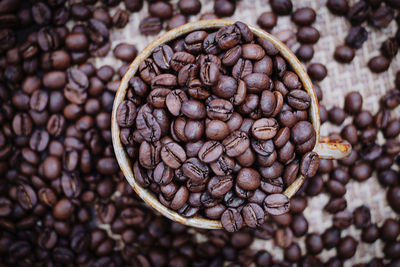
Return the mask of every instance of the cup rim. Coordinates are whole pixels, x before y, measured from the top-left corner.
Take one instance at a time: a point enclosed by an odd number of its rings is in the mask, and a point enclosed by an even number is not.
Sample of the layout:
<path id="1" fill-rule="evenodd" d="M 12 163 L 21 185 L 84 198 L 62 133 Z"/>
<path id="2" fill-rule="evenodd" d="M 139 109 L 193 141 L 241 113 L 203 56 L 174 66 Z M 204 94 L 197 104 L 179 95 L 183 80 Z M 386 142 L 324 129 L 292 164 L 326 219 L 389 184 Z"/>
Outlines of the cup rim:
<path id="1" fill-rule="evenodd" d="M 151 42 L 145 49 L 140 52 L 130 66 L 121 80 L 119 87 L 114 98 L 111 121 L 112 142 L 115 154 L 119 165 L 125 177 L 131 186 L 141 199 L 164 216 L 174 221 L 193 227 L 207 229 L 218 229 L 222 228 L 220 220 L 207 219 L 198 215 L 191 218 L 187 218 L 180 215 L 175 211 L 164 206 L 156 197 L 153 193 L 136 182 L 133 174 L 132 163 L 125 150 L 120 139 L 120 128 L 116 119 L 116 112 L 119 105 L 125 98 L 128 86 L 129 79 L 135 75 L 141 62 L 150 57 L 154 49 L 160 45 L 167 43 L 193 31 L 215 29 L 234 24 L 236 21 L 224 19 L 215 19 L 211 20 L 202 20 L 185 24 L 169 31 L 163 34 Z M 320 139 L 320 122 L 318 102 L 312 82 L 303 66 L 291 50 L 274 36 L 257 27 L 247 24 L 255 36 L 269 41 L 279 50 L 279 54 L 288 62 L 292 69 L 299 77 L 305 90 L 311 98 L 311 104 L 309 110 L 310 118 L 316 133 L 316 142 L 314 149 L 318 146 Z M 283 193 L 290 198 L 299 190 L 305 179 L 301 174 L 296 179 Z"/>

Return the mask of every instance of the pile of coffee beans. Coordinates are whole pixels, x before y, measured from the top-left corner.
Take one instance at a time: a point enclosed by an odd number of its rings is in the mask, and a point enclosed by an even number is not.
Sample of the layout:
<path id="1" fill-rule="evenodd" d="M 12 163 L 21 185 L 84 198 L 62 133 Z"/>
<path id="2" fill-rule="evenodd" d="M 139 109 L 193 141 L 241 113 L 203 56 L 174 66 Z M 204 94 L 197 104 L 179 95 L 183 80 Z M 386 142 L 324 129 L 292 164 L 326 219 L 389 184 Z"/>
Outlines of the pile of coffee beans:
<path id="1" fill-rule="evenodd" d="M 313 150 L 316 140 L 316 133 L 307 115 L 312 99 L 303 88 L 299 78 L 269 41 L 255 38 L 245 23 L 237 22 L 233 25 L 223 27 L 217 31 L 195 31 L 171 43 L 158 46 L 151 56 L 140 64 L 138 74 L 130 79 L 126 97 L 117 110 L 117 121 L 121 129 L 120 138 L 133 162 L 134 177 L 141 186 L 150 188 L 162 204 L 189 218 L 199 213 L 207 218 L 220 220 L 225 229 L 231 232 L 239 230 L 244 224 L 255 228 L 262 223 L 266 214 L 280 215 L 288 211 L 288 198 L 282 193 L 300 174 L 306 177 L 313 177 L 318 169 L 319 157 Z"/>
<path id="2" fill-rule="evenodd" d="M 371 1 L 361 0 L 356 2 L 350 6 L 347 0 L 327 0 L 327 6 L 332 13 L 338 16 L 345 16 L 351 25 L 348 34 L 345 39 L 345 44 L 337 46 L 334 53 L 334 58 L 339 62 L 344 63 L 348 63 L 352 61 L 354 57 L 356 49 L 360 49 L 364 43 L 368 38 L 367 24 L 373 28 L 379 30 L 386 29 L 395 17 L 395 9 L 400 9 L 400 3 L 397 1 Z M 393 58 L 396 56 L 398 49 L 398 44 L 400 41 L 400 28 L 395 35 L 385 40 L 381 45 L 380 50 L 381 54 L 373 57 L 368 61 L 368 66 L 372 72 L 379 73 L 387 71 Z M 399 25 L 399 17 L 397 17 L 395 22 Z"/>
<path id="3" fill-rule="evenodd" d="M 334 109 L 328 117 L 328 109 L 320 104 L 321 120 L 340 124 L 342 137 L 354 143 L 355 151 L 346 159 L 339 161 L 321 160 L 316 176 L 309 178 L 299 192 L 291 199 L 289 212 L 281 215 L 269 215 L 257 229 L 246 227 L 235 233 L 219 230 L 210 231 L 186 227 L 156 214 L 137 197 L 119 170 L 112 147 L 110 128 L 111 111 L 115 92 L 128 65 L 138 52 L 133 43 L 110 43 L 110 32 L 134 22 L 128 20 L 140 10 L 146 13 L 151 3 L 162 2 L 172 4 L 174 13 L 186 18 L 198 8 L 198 1 L 89 0 L 77 1 L 52 0 L 44 1 L 1 0 L 0 5 L 0 17 L 3 22 L 0 35 L 0 266 L 60 266 L 64 265 L 93 266 L 290 266 L 295 263 L 300 266 L 343 266 L 357 250 L 363 249 L 361 243 L 383 252 L 379 256 L 355 266 L 399 266 L 399 219 L 393 216 L 378 221 L 371 206 L 341 209 L 347 205 L 347 184 L 377 178 L 382 187 L 376 190 L 386 190 L 387 200 L 393 212 L 400 213 L 398 107 L 400 87 L 400 71 L 396 76 L 394 87 L 380 98 L 381 108 L 369 120 L 368 108 L 356 92 L 346 97 L 348 104 Z M 309 224 L 315 224 L 315 218 L 307 218 L 303 213 L 311 198 L 327 193 L 333 197 L 328 209 L 333 213 L 332 226 L 321 232 L 309 231 Z M 205 19 L 232 15 L 237 4 L 235 0 L 215 0 L 214 12 L 198 15 Z M 298 8 L 288 0 L 269 1 L 273 11 L 278 17 Z M 253 240 L 271 240 L 282 249 L 283 259 L 275 253 L 253 246 Z M 105 56 L 112 46 L 113 50 L 107 57 L 114 57 L 114 65 L 91 64 L 93 58 Z M 399 6 L 395 0 L 369 1 L 371 7 L 380 3 L 398 10 Z M 343 124 L 342 119 L 352 114 L 354 128 Z M 322 89 L 315 83 L 318 100 L 322 100 Z M 134 154 L 137 148 L 131 147 L 128 152 Z M 332 258 L 326 259 L 327 251 Z"/>

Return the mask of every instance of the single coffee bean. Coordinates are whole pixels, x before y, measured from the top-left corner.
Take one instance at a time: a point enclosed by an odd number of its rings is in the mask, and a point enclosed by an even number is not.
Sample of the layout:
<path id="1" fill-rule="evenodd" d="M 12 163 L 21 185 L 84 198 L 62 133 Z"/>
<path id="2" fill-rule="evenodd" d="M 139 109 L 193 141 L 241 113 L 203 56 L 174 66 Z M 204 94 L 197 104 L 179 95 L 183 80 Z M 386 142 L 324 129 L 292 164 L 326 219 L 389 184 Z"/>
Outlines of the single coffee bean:
<path id="1" fill-rule="evenodd" d="M 361 238 L 362 241 L 368 243 L 374 243 L 379 237 L 379 229 L 376 224 L 370 224 L 370 225 L 362 229 Z"/>
<path id="2" fill-rule="evenodd" d="M 256 170 L 249 168 L 242 168 L 239 172 L 237 176 L 237 180 L 236 181 L 238 185 L 242 188 L 246 190 L 253 190 L 257 189 L 260 185 L 260 175 Z"/>
<path id="3" fill-rule="evenodd" d="M 358 25 L 360 24 L 367 19 L 369 13 L 371 9 L 367 2 L 365 1 L 361 1 L 357 2 L 351 6 L 347 14 L 347 17 L 350 22 L 354 25 Z"/>
<path id="4" fill-rule="evenodd" d="M 280 215 L 289 211 L 289 201 L 287 197 L 285 195 L 281 194 L 271 194 L 266 197 L 264 201 L 264 210 L 270 214 L 273 215 Z"/>
<path id="5" fill-rule="evenodd" d="M 347 0 L 328 0 L 327 5 L 328 8 L 333 14 L 341 16 L 346 15 L 349 9 L 349 5 Z"/>
<path id="6" fill-rule="evenodd" d="M 221 223 L 225 230 L 229 232 L 235 232 L 239 230 L 243 227 L 243 219 L 239 211 L 235 209 L 231 208 L 230 208 L 223 212 L 223 213 L 221 217 Z"/>
<path id="7" fill-rule="evenodd" d="M 316 43 L 319 39 L 320 38 L 320 34 L 318 30 L 311 26 L 303 26 L 299 28 L 297 34 L 297 38 L 299 42 L 307 44 L 312 44 Z"/>
<path id="8" fill-rule="evenodd" d="M 323 64 L 319 63 L 313 63 L 308 66 L 307 71 L 310 76 L 313 80 L 320 81 L 321 81 L 327 76 L 328 72 L 326 68 Z"/>
<path id="9" fill-rule="evenodd" d="M 179 144 L 172 142 L 171 142 L 164 145 L 163 146 L 160 152 L 161 159 L 162 159 L 165 164 L 174 169 L 176 169 L 180 167 L 186 159 L 186 154 L 184 150 Z"/>
<path id="10" fill-rule="evenodd" d="M 159 33 L 161 31 L 162 27 L 162 21 L 157 17 L 146 17 L 140 22 L 139 27 L 140 32 L 144 35 L 155 35 Z"/>
<path id="11" fill-rule="evenodd" d="M 300 60 L 304 61 L 308 61 L 312 59 L 314 55 L 314 49 L 312 45 L 308 44 L 302 44 L 298 49 L 296 52 L 296 55 Z"/>
<path id="12" fill-rule="evenodd" d="M 300 26 L 306 26 L 310 25 L 314 22 L 316 18 L 316 14 L 314 10 L 311 8 L 306 7 L 304 8 L 300 8 L 293 12 L 291 19 L 293 20 L 293 22 Z"/>
<path id="13" fill-rule="evenodd" d="M 271 0 L 270 3 L 272 10 L 277 14 L 281 16 L 288 15 L 292 12 L 293 5 L 291 1 L 292 0 Z"/>
<path id="14" fill-rule="evenodd" d="M 356 252 L 357 246 L 358 246 L 358 242 L 351 236 L 346 236 L 342 238 L 341 239 L 337 247 L 337 253 L 340 258 L 344 259 L 348 259 L 352 257 Z"/>
<path id="15" fill-rule="evenodd" d="M 206 141 L 200 149 L 198 153 L 198 156 L 200 160 L 206 163 L 210 163 L 215 161 L 222 155 L 223 151 L 223 146 L 217 141 Z"/>
<path id="16" fill-rule="evenodd" d="M 353 49 L 349 46 L 345 45 L 340 45 L 338 46 L 337 46 L 334 53 L 334 57 L 338 62 L 345 63 L 350 63 L 353 59 L 355 55 L 355 53 Z"/>
<path id="17" fill-rule="evenodd" d="M 250 203 L 243 207 L 242 212 L 243 219 L 247 226 L 254 228 L 258 227 L 262 224 L 264 223 L 264 213 L 263 209 L 257 204 L 255 203 Z"/>
<path id="18" fill-rule="evenodd" d="M 346 117 L 346 115 L 344 111 L 340 108 L 335 106 L 328 111 L 328 115 L 329 121 L 333 123 L 333 124 L 340 125 L 342 124 Z"/>
<path id="19" fill-rule="evenodd" d="M 368 33 L 364 27 L 360 26 L 355 26 L 350 29 L 346 38 L 345 39 L 345 44 L 355 49 L 357 49 L 361 48 L 363 44 L 368 38 Z"/>
<path id="20" fill-rule="evenodd" d="M 305 91 L 301 90 L 293 90 L 288 93 L 287 98 L 288 104 L 293 108 L 300 110 L 304 110 L 309 108 L 311 102 L 311 98 L 310 97 Z"/>
<path id="21" fill-rule="evenodd" d="M 206 82 L 202 79 L 203 83 L 210 86 L 217 82 L 217 83 L 213 88 L 212 90 L 215 95 L 222 98 L 229 99 L 234 96 L 235 93 L 238 87 L 235 79 L 229 76 L 224 76 L 226 75 L 221 76 L 218 81 L 218 79 L 219 75 L 216 75 L 215 78 L 212 78 L 211 75 L 215 75 L 211 72 L 215 72 L 219 74 L 218 66 L 214 63 L 210 63 L 209 66 L 213 65 L 214 69 L 208 68 L 210 69 L 205 69 L 204 71 L 210 76 L 209 78 L 205 77 Z M 206 62 L 205 68 L 207 68 L 207 62 Z M 212 79 L 214 82 L 210 83 Z M 203 71 L 203 67 L 202 65 L 202 69 Z M 201 76 L 202 78 L 202 73 Z"/>
<path id="22" fill-rule="evenodd" d="M 232 176 L 216 176 L 212 178 L 211 178 L 207 185 L 208 191 L 209 192 L 211 196 L 216 198 L 221 197 L 227 193 L 229 191 L 230 191 L 233 185 L 233 180 Z"/>
<path id="23" fill-rule="evenodd" d="M 275 27 L 277 23 L 277 19 L 278 19 L 276 14 L 272 12 L 264 12 L 258 17 L 257 22 L 258 25 L 266 30 L 271 30 Z"/>
<path id="24" fill-rule="evenodd" d="M 319 163 L 319 157 L 317 153 L 313 152 L 307 152 L 303 157 L 301 161 L 300 168 L 300 172 L 303 176 L 308 177 L 314 177 L 318 169 Z"/>
<path id="25" fill-rule="evenodd" d="M 370 21 L 373 26 L 377 28 L 380 28 L 387 27 L 394 17 L 394 11 L 390 7 L 384 6 L 382 6 L 378 8 L 370 14 Z"/>
<path id="26" fill-rule="evenodd" d="M 255 137 L 260 140 L 265 140 L 272 139 L 276 134 L 278 130 L 278 124 L 276 120 L 271 118 L 272 119 L 268 119 L 264 118 L 265 119 L 260 119 L 254 122 L 251 128 L 252 134 Z"/>
<path id="27" fill-rule="evenodd" d="M 238 156 L 244 152 L 250 145 L 250 141 L 248 136 L 245 132 L 236 130 L 238 131 L 233 132 L 227 137 L 223 140 L 222 144 L 225 148 L 225 153 L 230 157 L 234 157 Z"/>
<path id="28" fill-rule="evenodd" d="M 368 66 L 372 72 L 376 73 L 380 73 L 385 71 L 389 68 L 390 64 L 390 60 L 383 56 L 376 56 L 372 58 L 371 58 L 368 63 Z"/>

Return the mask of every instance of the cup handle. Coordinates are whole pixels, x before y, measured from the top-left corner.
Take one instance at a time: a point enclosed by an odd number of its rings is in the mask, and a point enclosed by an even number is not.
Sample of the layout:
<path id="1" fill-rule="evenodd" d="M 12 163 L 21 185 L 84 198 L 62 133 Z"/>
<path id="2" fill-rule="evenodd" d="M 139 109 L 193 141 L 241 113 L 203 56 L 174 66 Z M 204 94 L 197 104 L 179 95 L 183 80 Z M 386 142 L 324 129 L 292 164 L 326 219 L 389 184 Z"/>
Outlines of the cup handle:
<path id="1" fill-rule="evenodd" d="M 319 156 L 320 158 L 325 159 L 342 159 L 346 157 L 351 153 L 352 149 L 351 145 L 346 141 L 345 140 L 337 139 L 333 139 L 329 137 L 325 136 L 320 138 L 320 141 L 316 146 L 314 150 Z"/>

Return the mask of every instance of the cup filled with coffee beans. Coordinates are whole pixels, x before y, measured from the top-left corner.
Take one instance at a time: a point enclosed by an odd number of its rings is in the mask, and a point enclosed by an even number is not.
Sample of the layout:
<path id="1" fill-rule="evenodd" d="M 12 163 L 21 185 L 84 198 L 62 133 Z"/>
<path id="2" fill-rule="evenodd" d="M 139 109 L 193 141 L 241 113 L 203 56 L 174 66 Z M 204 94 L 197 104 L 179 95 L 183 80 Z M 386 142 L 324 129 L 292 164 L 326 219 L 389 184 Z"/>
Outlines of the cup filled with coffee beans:
<path id="1" fill-rule="evenodd" d="M 346 157 L 351 151 L 351 145 L 344 141 L 320 137 L 320 122 L 317 98 L 311 81 L 303 67 L 293 53 L 275 37 L 257 28 L 242 23 L 225 20 L 205 20 L 183 25 L 164 34 L 147 46 L 133 61 L 121 82 L 114 101 L 112 116 L 112 135 L 114 148 L 118 162 L 126 178 L 137 194 L 152 207 L 166 217 L 189 226 L 211 229 L 223 228 L 231 232 L 236 231 L 245 226 L 258 227 L 268 215 L 279 215 L 289 211 L 289 200 L 299 189 L 306 178 L 316 175 L 320 158 L 338 159 Z"/>

